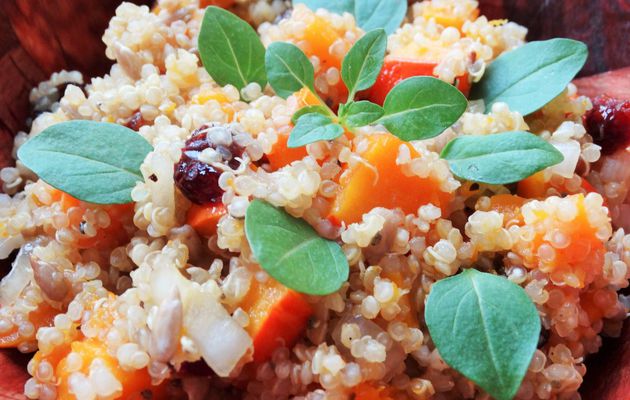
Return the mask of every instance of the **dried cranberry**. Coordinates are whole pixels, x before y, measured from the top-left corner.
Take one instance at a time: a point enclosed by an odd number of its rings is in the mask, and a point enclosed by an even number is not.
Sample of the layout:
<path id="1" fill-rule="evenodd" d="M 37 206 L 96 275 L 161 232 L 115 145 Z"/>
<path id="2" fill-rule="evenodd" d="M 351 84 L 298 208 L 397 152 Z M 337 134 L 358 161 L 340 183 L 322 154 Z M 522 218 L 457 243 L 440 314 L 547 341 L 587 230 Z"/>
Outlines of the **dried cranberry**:
<path id="1" fill-rule="evenodd" d="M 180 160 L 175 166 L 174 176 L 175 184 L 186 197 L 193 202 L 199 205 L 220 202 L 223 192 L 218 183 L 222 170 L 199 160 L 200 153 L 207 148 L 214 148 L 221 156 L 221 162 L 233 169 L 238 168 L 240 163 L 236 158 L 243 156 L 244 149 L 230 140 L 231 144 L 227 145 L 219 145 L 208 140 L 208 131 L 214 128 L 226 129 L 230 131 L 228 127 L 205 125 L 195 131 L 185 143 Z"/>
<path id="2" fill-rule="evenodd" d="M 602 154 L 612 154 L 618 149 L 627 147 L 630 143 L 630 101 L 624 101 L 606 96 L 599 96 L 593 100 L 593 109 L 587 113 L 585 120 L 586 129 L 593 138 L 594 142 L 602 147 Z"/>
<path id="3" fill-rule="evenodd" d="M 129 121 L 125 124 L 125 126 L 135 131 L 139 131 L 141 127 L 150 124 L 145 120 L 144 120 L 140 111 L 136 111 L 132 116 Z"/>

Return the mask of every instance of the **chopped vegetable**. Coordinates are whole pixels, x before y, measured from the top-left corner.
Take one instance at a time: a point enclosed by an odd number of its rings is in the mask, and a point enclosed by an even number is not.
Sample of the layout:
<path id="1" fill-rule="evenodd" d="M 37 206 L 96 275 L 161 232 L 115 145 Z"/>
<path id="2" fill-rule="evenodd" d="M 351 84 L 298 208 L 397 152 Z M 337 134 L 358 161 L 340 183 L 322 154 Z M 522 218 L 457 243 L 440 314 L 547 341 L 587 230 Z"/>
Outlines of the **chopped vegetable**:
<path id="1" fill-rule="evenodd" d="M 96 235 L 92 236 L 81 234 L 76 243 L 77 247 L 81 249 L 93 248 L 106 249 L 112 249 L 124 243 L 129 239 L 129 235 L 123 226 L 131 224 L 134 212 L 134 203 L 105 206 L 100 206 L 84 202 L 77 199 L 66 193 L 53 189 L 52 194 L 53 199 L 59 198 L 60 207 L 63 211 L 67 212 L 74 208 L 80 210 L 80 212 L 69 213 L 69 226 L 79 228 L 83 222 L 84 211 L 101 207 L 108 214 L 110 222 L 108 226 L 104 228 L 97 228 Z"/>
<path id="2" fill-rule="evenodd" d="M 308 320 L 312 313 L 311 307 L 306 301 L 304 296 L 286 287 L 270 277 L 266 282 L 259 282 L 253 278 L 249 291 L 240 306 L 249 316 L 249 323 L 246 328 L 253 340 L 254 346 L 254 362 L 262 362 L 268 359 L 276 348 L 280 346 L 292 347 L 306 327 Z"/>
<path id="3" fill-rule="evenodd" d="M 352 393 L 354 400 L 393 400 L 396 398 L 392 396 L 397 392 L 393 388 L 383 385 L 379 385 L 375 383 L 369 383 L 365 382 L 360 384 L 353 388 Z"/>
<path id="4" fill-rule="evenodd" d="M 113 386 L 109 389 L 114 393 L 112 398 L 129 399 L 142 399 L 149 395 L 151 399 L 167 399 L 166 385 L 152 386 L 150 376 L 146 368 L 138 370 L 128 371 L 124 370 L 120 367 L 116 358 L 108 353 L 105 344 L 95 339 L 86 339 L 79 341 L 71 342 L 71 352 L 81 357 L 82 361 L 82 366 L 78 372 L 89 375 L 90 367 L 95 359 L 107 371 L 119 382 L 119 387 Z M 56 375 L 59 382 L 57 387 L 59 400 L 81 400 L 72 391 L 69 383 L 71 375 L 77 371 L 72 371 L 68 365 L 67 357 L 59 362 L 56 369 Z"/>
<path id="5" fill-rule="evenodd" d="M 35 334 L 39 328 L 44 327 L 52 326 L 54 318 L 59 311 L 53 308 L 45 302 L 42 302 L 32 311 L 28 315 L 28 320 L 34 327 L 33 334 L 27 337 L 21 336 L 18 332 L 18 327 L 16 326 L 4 333 L 0 334 L 0 348 L 15 348 L 22 343 L 27 341 L 31 341 L 35 339 Z"/>
<path id="6" fill-rule="evenodd" d="M 223 203 L 218 203 L 214 204 L 209 204 L 201 206 L 194 204 L 192 205 L 187 214 L 187 224 L 191 226 L 199 234 L 206 237 L 210 237 L 216 234 L 217 230 L 217 225 L 222 216 L 227 215 L 227 209 Z"/>
<path id="7" fill-rule="evenodd" d="M 549 189 L 554 189 L 556 193 L 564 195 L 582 193 L 584 194 L 593 192 L 597 194 L 597 190 L 585 179 L 580 177 L 581 182 L 579 187 L 577 189 L 569 190 L 566 185 L 567 181 L 562 181 L 560 185 L 559 185 L 552 180 L 546 180 L 545 173 L 546 172 L 542 171 L 518 182 L 517 187 L 517 194 L 522 197 L 530 199 L 541 199 L 550 195 Z"/>
<path id="8" fill-rule="evenodd" d="M 274 144 L 270 153 L 266 155 L 267 159 L 272 170 L 277 170 L 295 161 L 302 159 L 308 155 L 306 147 L 288 147 L 287 144 L 289 139 L 289 135 L 279 133 L 277 142 Z"/>
<path id="9" fill-rule="evenodd" d="M 522 205 L 527 201 L 526 199 L 515 195 L 507 194 L 501 194 L 490 197 L 490 209 L 498 212 L 504 214 L 504 225 L 507 226 L 514 224 L 521 224 L 523 221 L 521 210 Z"/>
<path id="10" fill-rule="evenodd" d="M 412 146 L 389 134 L 375 134 L 367 137 L 369 143 L 366 150 L 360 155 L 364 160 L 353 167 L 346 167 L 346 171 L 340 181 L 340 191 L 334 201 L 329 219 L 336 224 L 344 223 L 348 224 L 362 221 L 362 215 L 377 207 L 381 207 L 393 209 L 400 208 L 406 213 L 416 213 L 420 206 L 430 203 L 441 207 L 445 212 L 452 195 L 439 190 L 440 183 L 433 178 L 423 178 L 405 175 L 401 166 L 396 164 L 399 146 L 404 145 L 408 147 L 412 158 L 419 156 Z"/>
<path id="11" fill-rule="evenodd" d="M 393 87 L 405 79 L 416 76 L 434 76 L 434 70 L 437 64 L 396 57 L 388 56 L 374 85 L 362 95 L 376 104 L 383 105 L 386 97 Z M 470 90 L 470 81 L 467 73 L 464 75 L 456 78 L 455 86 L 467 97 Z"/>
<path id="12" fill-rule="evenodd" d="M 512 250 L 522 257 L 525 266 L 530 269 L 538 268 L 549 275 L 552 281 L 581 289 L 601 275 L 606 251 L 604 244 L 611 232 L 610 223 L 600 195 L 592 193 L 585 196 L 581 194 L 571 195 L 563 198 L 549 197 L 544 201 L 532 201 L 523 206 L 524 227 L 532 235 L 531 240 L 520 240 Z"/>
<path id="13" fill-rule="evenodd" d="M 200 0 L 200 8 L 204 8 L 210 6 L 217 6 L 223 8 L 229 8 L 235 4 L 237 0 Z"/>

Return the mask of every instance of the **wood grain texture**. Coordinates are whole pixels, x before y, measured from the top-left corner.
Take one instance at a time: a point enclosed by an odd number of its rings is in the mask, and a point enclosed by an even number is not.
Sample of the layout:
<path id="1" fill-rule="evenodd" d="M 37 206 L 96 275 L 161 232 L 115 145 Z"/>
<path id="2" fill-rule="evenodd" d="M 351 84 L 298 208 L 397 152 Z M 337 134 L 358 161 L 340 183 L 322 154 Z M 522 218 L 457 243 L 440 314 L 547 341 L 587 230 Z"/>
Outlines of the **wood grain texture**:
<path id="1" fill-rule="evenodd" d="M 581 76 L 587 76 L 624 67 L 630 66 L 630 0 L 569 0 L 565 1 L 555 0 L 480 0 L 481 13 L 489 18 L 507 18 L 529 28 L 528 40 L 538 40 L 556 37 L 567 37 L 583 41 L 588 44 L 590 52 L 589 58 L 585 67 L 581 72 Z"/>

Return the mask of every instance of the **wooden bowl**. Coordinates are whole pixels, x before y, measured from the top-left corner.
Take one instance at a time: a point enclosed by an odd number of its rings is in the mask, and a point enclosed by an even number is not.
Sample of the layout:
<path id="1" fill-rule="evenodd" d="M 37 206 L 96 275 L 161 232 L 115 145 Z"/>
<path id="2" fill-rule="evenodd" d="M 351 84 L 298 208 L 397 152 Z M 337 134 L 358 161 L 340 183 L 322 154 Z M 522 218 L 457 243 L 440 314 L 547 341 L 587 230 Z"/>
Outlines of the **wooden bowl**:
<path id="1" fill-rule="evenodd" d="M 101 37 L 120 0 L 0 0 L 0 110 L 0 167 L 12 164 L 11 153 L 13 135 L 24 128 L 24 123 L 30 113 L 28 99 L 30 89 L 59 69 L 78 69 L 87 78 L 105 73 L 111 62 L 105 58 Z M 590 57 L 581 75 L 585 76 L 630 66 L 630 1 L 626 0 L 480 0 L 482 13 L 490 18 L 507 18 L 530 28 L 528 39 L 533 40 L 562 36 L 581 40 L 589 44 Z M 630 400 L 630 324 L 627 320 L 621 338 L 607 340 L 599 353 L 587 360 L 588 370 L 582 390 L 583 400 Z M 0 351 L 0 399 L 22 399 L 23 384 L 28 378 L 25 367 L 31 355 L 22 355 L 14 351 Z M 612 95 L 630 99 L 630 69 L 619 71 L 612 86 L 608 75 L 578 80 L 579 87 L 588 95 L 596 95 L 605 91 Z M 151 0 L 136 0 L 132 2 L 149 4 Z M 0 265 L 0 277 L 6 273 L 6 264 L 3 270 Z"/>

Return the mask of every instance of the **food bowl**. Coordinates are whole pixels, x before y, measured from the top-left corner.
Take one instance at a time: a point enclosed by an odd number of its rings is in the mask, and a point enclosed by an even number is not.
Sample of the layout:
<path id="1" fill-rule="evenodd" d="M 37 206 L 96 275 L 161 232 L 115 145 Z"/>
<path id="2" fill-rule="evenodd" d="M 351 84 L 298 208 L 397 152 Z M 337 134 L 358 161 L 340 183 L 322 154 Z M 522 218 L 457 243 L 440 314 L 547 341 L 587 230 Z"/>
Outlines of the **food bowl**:
<path id="1" fill-rule="evenodd" d="M 114 0 L 89 1 L 67 0 L 48 2 L 37 0 L 4 0 L 0 5 L 0 64 L 3 72 L 0 76 L 0 167 L 8 165 L 12 162 L 11 152 L 14 134 L 25 128 L 25 122 L 31 114 L 28 103 L 29 90 L 55 71 L 62 69 L 78 69 L 87 77 L 101 74 L 107 71 L 109 63 L 104 56 L 104 46 L 100 39 L 109 19 L 120 1 Z M 605 91 L 614 96 L 630 98 L 630 70 L 626 69 L 616 73 L 615 84 L 610 85 L 610 74 L 588 79 L 588 76 L 630 66 L 630 51 L 626 37 L 630 31 L 630 8 L 625 0 L 592 1 L 588 0 L 547 2 L 487 0 L 481 2 L 482 12 L 490 18 L 508 18 L 530 28 L 529 40 L 560 36 L 576 38 L 589 44 L 590 57 L 577 84 L 586 95 L 596 95 Z M 622 400 L 630 398 L 630 321 L 626 321 L 621 338 L 606 340 L 600 352 L 587 360 L 588 371 L 582 390 L 583 399 Z M 22 398 L 23 385 L 27 378 L 26 365 L 30 356 L 11 351 L 0 351 L 2 374 L 0 381 L 0 398 L 15 399 Z M 0 267 L 0 277 L 8 271 L 6 263 Z M 133 1 L 137 3 L 151 3 L 147 1 Z"/>

